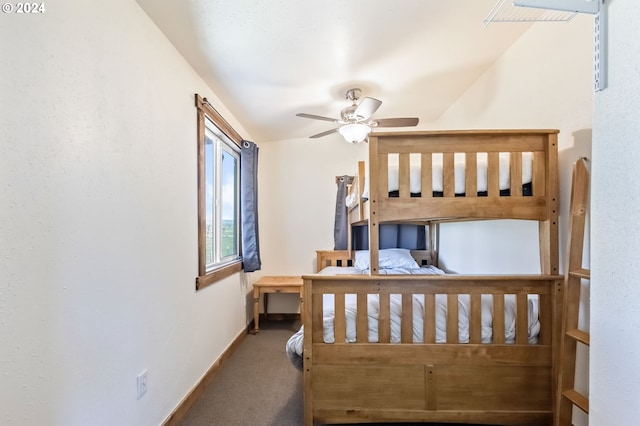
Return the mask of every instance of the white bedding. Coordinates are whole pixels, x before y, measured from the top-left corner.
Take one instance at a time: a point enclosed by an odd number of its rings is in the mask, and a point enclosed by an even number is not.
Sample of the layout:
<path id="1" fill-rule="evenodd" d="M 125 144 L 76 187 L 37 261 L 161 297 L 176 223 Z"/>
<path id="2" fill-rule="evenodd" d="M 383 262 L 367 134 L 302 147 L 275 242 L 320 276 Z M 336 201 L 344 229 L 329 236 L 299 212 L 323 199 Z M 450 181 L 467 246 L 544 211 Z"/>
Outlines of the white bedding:
<path id="1" fill-rule="evenodd" d="M 468 295 L 459 295 L 458 300 L 458 310 L 459 314 L 458 329 L 459 343 L 469 343 L 469 318 L 470 304 Z M 506 295 L 505 300 L 505 343 L 513 343 L 515 338 L 516 310 L 516 300 L 515 295 Z M 447 295 L 436 295 L 436 343 L 446 343 L 446 321 Z M 423 337 L 423 325 L 424 299 L 422 295 L 413 295 L 413 341 L 421 344 Z M 482 342 L 489 343 L 492 339 L 492 295 L 483 295 L 481 320 Z M 335 342 L 333 330 L 334 316 L 334 295 L 323 295 L 324 313 L 324 342 L 329 343 Z M 368 340 L 373 343 L 378 341 L 378 319 L 379 308 L 377 295 L 368 295 Z M 286 345 L 286 351 L 293 364 L 300 369 L 302 365 L 303 341 L 303 326 L 299 331 L 290 338 Z M 356 342 L 355 326 L 356 312 L 356 295 L 350 294 L 345 297 L 346 320 L 347 324 L 346 335 L 346 342 Z M 530 343 L 535 343 L 540 330 L 540 325 L 538 319 L 538 309 L 537 296 L 529 296 L 528 323 L 528 335 Z M 391 342 L 400 342 L 400 327 L 401 295 L 391 295 Z M 395 269 L 381 269 L 380 274 L 440 274 L 444 272 L 432 266 L 422 268 L 401 270 Z M 350 267 L 326 267 L 319 273 L 332 275 L 349 274 L 365 274 L 369 272 Z"/>
<path id="2" fill-rule="evenodd" d="M 464 154 L 456 153 L 454 158 L 455 194 L 465 194 L 465 160 Z M 432 191 L 443 192 L 443 171 L 442 154 L 432 154 Z M 510 189 L 510 153 L 499 153 L 499 174 L 500 190 Z M 477 192 L 487 191 L 487 153 L 479 153 L 477 163 Z M 420 164 L 411 163 L 410 170 L 410 193 L 421 193 L 421 183 Z M 522 184 L 531 183 L 533 153 L 522 153 Z M 399 180 L 398 165 L 390 162 L 388 169 L 389 192 L 399 190 Z M 369 195 L 369 178 L 366 174 L 362 197 L 366 199 Z M 352 201 L 348 199 L 346 205 L 351 206 Z"/>

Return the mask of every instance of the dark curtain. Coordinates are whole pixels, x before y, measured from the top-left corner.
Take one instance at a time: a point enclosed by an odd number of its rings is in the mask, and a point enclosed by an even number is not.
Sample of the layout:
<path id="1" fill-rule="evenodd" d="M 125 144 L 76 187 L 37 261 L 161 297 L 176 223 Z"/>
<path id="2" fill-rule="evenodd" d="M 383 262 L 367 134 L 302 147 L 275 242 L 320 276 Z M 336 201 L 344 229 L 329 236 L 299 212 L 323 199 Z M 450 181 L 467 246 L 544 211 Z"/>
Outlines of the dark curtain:
<path id="1" fill-rule="evenodd" d="M 252 272 L 261 269 L 261 265 L 259 245 L 258 218 L 258 183 L 257 179 L 258 165 L 258 148 L 255 143 L 248 141 L 242 141 L 241 154 L 241 175 L 240 184 L 241 206 L 242 253 L 244 272 Z"/>
<path id="2" fill-rule="evenodd" d="M 348 213 L 346 204 L 347 188 L 349 177 L 345 175 L 337 178 L 337 190 L 334 227 L 334 250 L 347 250 L 348 238 Z"/>

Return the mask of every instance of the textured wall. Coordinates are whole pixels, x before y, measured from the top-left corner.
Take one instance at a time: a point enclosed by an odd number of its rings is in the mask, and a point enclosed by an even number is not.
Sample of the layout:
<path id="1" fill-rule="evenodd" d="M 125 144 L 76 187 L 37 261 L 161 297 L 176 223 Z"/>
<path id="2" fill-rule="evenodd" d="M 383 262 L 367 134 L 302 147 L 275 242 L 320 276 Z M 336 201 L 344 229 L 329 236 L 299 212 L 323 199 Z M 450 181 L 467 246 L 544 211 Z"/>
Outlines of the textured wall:
<path id="1" fill-rule="evenodd" d="M 592 282 L 591 305 L 590 426 L 624 426 L 638 423 L 638 396 L 640 392 L 640 370 L 638 362 L 640 354 L 640 338 L 637 331 L 640 326 L 640 314 L 638 308 L 640 288 L 637 270 L 637 255 L 640 250 L 640 232 L 638 226 L 640 211 L 640 198 L 635 188 L 640 176 L 640 82 L 640 44 L 637 36 L 640 32 L 640 3 L 632 0 L 617 0 L 608 3 L 608 87 L 595 96 L 591 207 L 592 211 Z"/>
<path id="2" fill-rule="evenodd" d="M 246 324 L 245 287 L 239 274 L 197 294 L 194 290 L 197 271 L 196 130 L 195 92 L 216 98 L 133 0 L 95 2 L 67 0 L 47 3 L 43 15 L 0 15 L 0 94 L 0 360 L 0 423 L 7 425 L 156 425 L 162 422 Z M 148 368 L 149 391 L 143 399 L 136 400 L 136 375 Z M 232 123 L 233 119 L 222 105 L 215 105 Z"/>

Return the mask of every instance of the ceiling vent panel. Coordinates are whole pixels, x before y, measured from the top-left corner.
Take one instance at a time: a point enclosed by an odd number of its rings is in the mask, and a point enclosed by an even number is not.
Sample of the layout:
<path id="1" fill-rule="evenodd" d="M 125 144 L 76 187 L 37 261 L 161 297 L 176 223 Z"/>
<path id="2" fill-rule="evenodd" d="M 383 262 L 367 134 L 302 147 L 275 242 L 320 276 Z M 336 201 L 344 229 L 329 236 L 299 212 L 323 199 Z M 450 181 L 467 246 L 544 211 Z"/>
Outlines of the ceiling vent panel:
<path id="1" fill-rule="evenodd" d="M 576 16 L 577 12 L 570 11 L 552 10 L 527 7 L 515 6 L 512 0 L 499 0 L 483 21 L 485 27 L 491 23 L 504 22 L 567 22 Z"/>

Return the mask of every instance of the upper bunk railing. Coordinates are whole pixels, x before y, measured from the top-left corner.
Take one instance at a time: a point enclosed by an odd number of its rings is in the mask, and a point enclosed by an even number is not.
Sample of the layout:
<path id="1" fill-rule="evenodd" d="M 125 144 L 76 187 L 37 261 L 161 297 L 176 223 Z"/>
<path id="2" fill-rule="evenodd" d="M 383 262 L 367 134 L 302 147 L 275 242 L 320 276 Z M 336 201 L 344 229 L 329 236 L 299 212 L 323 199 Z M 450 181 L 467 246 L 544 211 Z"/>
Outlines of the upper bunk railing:
<path id="1" fill-rule="evenodd" d="M 369 219 L 375 214 L 377 222 L 417 220 L 457 220 L 467 218 L 548 220 L 557 210 L 557 130 L 471 130 L 467 131 L 439 131 L 372 134 L 369 143 L 369 189 L 367 210 L 360 207 L 362 216 L 365 211 Z M 390 192 L 389 181 L 395 179 L 394 192 Z M 411 190 L 417 184 L 420 189 L 419 194 Z"/>

